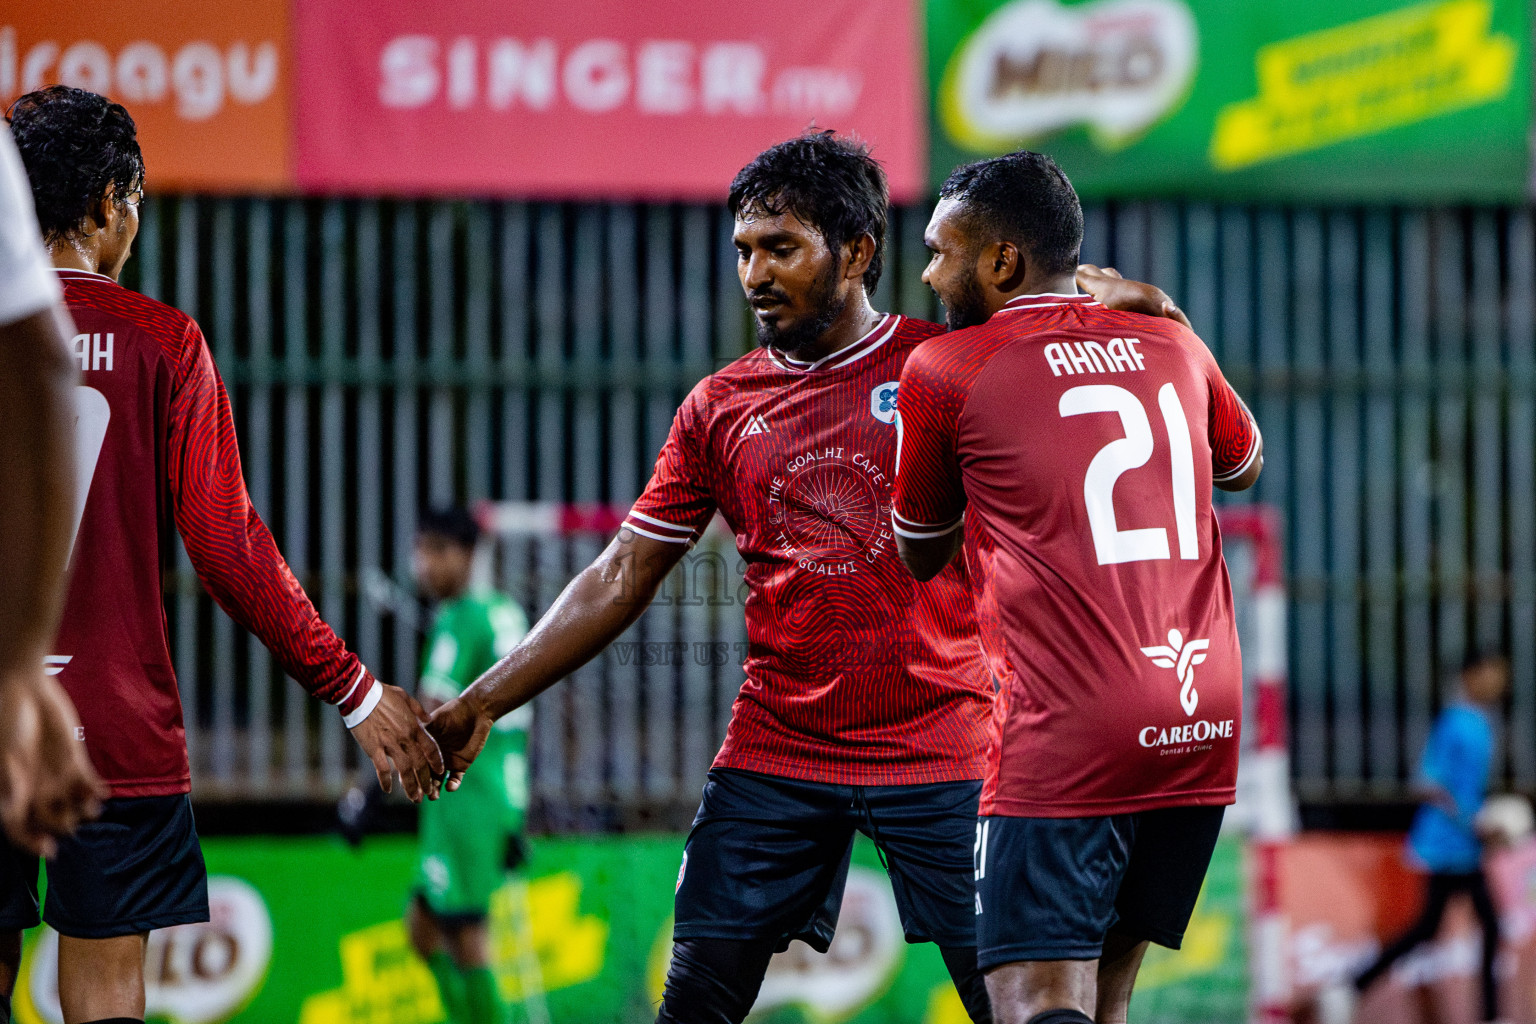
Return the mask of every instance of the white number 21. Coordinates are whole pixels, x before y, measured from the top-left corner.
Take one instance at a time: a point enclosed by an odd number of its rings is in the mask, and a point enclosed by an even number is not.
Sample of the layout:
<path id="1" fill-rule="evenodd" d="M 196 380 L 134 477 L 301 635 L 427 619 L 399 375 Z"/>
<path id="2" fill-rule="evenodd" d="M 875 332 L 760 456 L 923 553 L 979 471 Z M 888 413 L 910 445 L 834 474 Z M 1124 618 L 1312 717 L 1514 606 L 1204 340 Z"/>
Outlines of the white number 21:
<path id="1" fill-rule="evenodd" d="M 1121 474 L 1145 465 L 1153 454 L 1154 440 L 1148 416 L 1142 402 L 1131 392 L 1116 385 L 1085 385 L 1071 388 L 1060 397 L 1059 412 L 1062 417 L 1111 412 L 1119 414 L 1125 436 L 1107 443 L 1090 461 L 1082 490 L 1099 565 L 1171 558 L 1167 531 L 1160 527 L 1120 530 L 1116 521 L 1113 500 L 1113 488 Z M 1174 515 L 1181 558 L 1191 560 L 1199 558 L 1193 455 L 1188 422 L 1173 384 L 1166 384 L 1159 390 L 1158 400 L 1170 448 Z"/>

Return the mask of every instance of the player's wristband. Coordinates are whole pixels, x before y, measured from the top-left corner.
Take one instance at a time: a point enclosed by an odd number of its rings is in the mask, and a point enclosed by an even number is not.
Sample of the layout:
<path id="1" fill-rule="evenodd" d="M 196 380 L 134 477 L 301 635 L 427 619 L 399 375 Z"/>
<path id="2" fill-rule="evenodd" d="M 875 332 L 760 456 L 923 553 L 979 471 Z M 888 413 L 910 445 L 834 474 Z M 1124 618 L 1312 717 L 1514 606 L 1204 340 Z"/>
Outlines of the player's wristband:
<path id="1" fill-rule="evenodd" d="M 362 723 L 373 711 L 381 701 L 383 694 L 383 685 L 376 678 L 359 705 L 351 713 L 343 715 L 343 721 L 347 728 L 351 729 Z"/>

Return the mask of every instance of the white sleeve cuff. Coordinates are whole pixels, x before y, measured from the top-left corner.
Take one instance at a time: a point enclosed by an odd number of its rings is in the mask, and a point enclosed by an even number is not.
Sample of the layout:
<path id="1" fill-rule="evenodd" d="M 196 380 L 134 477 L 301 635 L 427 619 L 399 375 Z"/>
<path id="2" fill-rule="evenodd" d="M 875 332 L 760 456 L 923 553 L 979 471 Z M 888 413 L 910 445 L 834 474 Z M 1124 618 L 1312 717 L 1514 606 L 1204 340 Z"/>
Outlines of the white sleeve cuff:
<path id="1" fill-rule="evenodd" d="M 357 708 L 349 714 L 343 715 L 343 721 L 347 728 L 351 729 L 362 723 L 373 711 L 381 701 L 383 694 L 383 684 L 375 678 L 371 687 Z"/>
<path id="2" fill-rule="evenodd" d="M 1248 452 L 1237 468 L 1225 474 L 1213 475 L 1213 483 L 1223 483 L 1238 479 L 1250 468 L 1260 450 L 1262 443 L 1262 437 L 1256 422 L 1250 417 L 1253 432 Z"/>
<path id="3" fill-rule="evenodd" d="M 893 511 L 892 516 L 892 528 L 897 535 L 910 540 L 925 540 L 946 536 L 962 526 L 964 522 L 964 512 L 947 524 L 925 524 L 906 519 Z"/>

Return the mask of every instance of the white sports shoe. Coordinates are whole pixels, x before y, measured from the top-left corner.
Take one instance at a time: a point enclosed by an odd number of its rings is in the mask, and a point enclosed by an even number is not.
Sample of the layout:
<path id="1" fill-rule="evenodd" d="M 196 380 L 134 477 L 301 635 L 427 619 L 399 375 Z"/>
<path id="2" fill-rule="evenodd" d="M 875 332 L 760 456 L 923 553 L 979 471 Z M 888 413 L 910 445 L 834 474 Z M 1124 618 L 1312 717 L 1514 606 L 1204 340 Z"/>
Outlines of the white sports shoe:
<path id="1" fill-rule="evenodd" d="M 1358 996 L 1354 985 L 1348 980 L 1327 984 L 1319 990 L 1316 999 L 1318 1024 L 1352 1024 Z"/>

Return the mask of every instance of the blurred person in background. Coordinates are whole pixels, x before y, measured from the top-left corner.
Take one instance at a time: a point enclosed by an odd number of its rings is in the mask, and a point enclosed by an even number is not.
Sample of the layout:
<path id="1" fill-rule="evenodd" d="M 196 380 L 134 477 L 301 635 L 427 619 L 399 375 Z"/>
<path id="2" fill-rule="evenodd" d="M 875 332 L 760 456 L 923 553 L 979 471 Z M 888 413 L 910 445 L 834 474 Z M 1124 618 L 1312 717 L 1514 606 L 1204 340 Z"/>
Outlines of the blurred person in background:
<path id="1" fill-rule="evenodd" d="M 1509 684 L 1509 664 L 1502 654 L 1481 651 L 1468 657 L 1460 674 L 1458 698 L 1440 713 L 1428 738 L 1418 771 L 1418 788 L 1422 799 L 1407 840 L 1409 859 L 1427 873 L 1425 902 L 1417 920 L 1350 984 L 1325 990 L 1321 997 L 1323 1024 L 1349 1024 L 1355 1002 L 1400 959 L 1437 936 L 1449 899 L 1460 894 L 1467 895 L 1481 927 L 1482 953 L 1480 963 L 1480 1022 L 1498 1021 L 1498 988 L 1494 969 L 1500 941 L 1499 921 L 1482 866 L 1485 839 L 1477 817 L 1487 798 L 1496 745 L 1495 722 Z"/>
<path id="2" fill-rule="evenodd" d="M 0 825 L 8 842 L 31 855 L 53 855 L 57 837 L 69 835 L 82 820 L 96 815 L 103 791 L 76 732 L 79 724 L 73 705 L 58 683 L 45 673 L 44 658 L 51 646 L 63 604 L 75 498 L 74 421 L 75 369 L 69 358 L 69 338 L 75 334 L 40 236 L 26 175 L 8 130 L 0 126 L 0 497 L 0 642 Z M 20 953 L 19 932 L 0 936 L 0 1024 L 10 1020 L 9 998 Z"/>
<path id="3" fill-rule="evenodd" d="M 488 923 L 492 895 L 526 858 L 524 831 L 529 798 L 527 757 L 532 708 L 526 705 L 496 722 L 481 753 L 482 769 L 468 775 L 450 797 L 422 806 L 419 822 L 419 853 L 407 923 L 412 945 L 428 965 L 438 985 L 450 1024 L 499 1024 L 507 1015 L 491 965 Z M 438 607 L 427 637 L 418 697 L 428 712 L 453 699 L 513 648 L 528 632 L 527 614 L 505 594 L 471 589 L 472 561 L 480 530 L 467 510 L 454 506 L 422 514 L 415 541 L 413 567 L 421 593 Z"/>
<path id="4" fill-rule="evenodd" d="M 764 151 L 735 177 L 729 194 L 740 283 L 754 314 L 760 347 L 698 383 L 679 410 L 653 474 L 613 543 L 568 586 L 519 647 L 435 715 L 431 725 L 454 772 L 467 768 L 496 721 L 592 659 L 633 624 L 718 511 L 728 523 L 746 564 L 748 654 L 744 682 L 683 853 L 675 897 L 674 943 L 658 1022 L 741 1022 L 754 1004 L 772 955 L 797 937 L 824 953 L 833 939 L 856 830 L 872 838 L 887 870 L 907 941 L 936 943 L 970 1019 L 991 1021 L 985 988 L 976 964 L 972 851 L 993 686 L 981 655 L 969 584 L 962 566 L 950 567 L 927 585 L 914 582 L 897 559 L 888 514 L 896 461 L 896 384 L 908 354 L 942 326 L 874 309 L 870 300 L 881 274 L 889 202 L 885 174 L 863 145 L 826 131 L 792 139 Z"/>
<path id="5" fill-rule="evenodd" d="M 336 706 L 388 789 L 391 760 L 412 799 L 433 794 L 441 757 L 417 720 L 425 714 L 404 691 L 378 682 L 319 617 L 252 507 L 244 485 L 229 402 L 201 331 L 191 317 L 117 284 L 138 229 L 145 171 L 133 120 L 123 107 L 88 91 L 56 86 L 22 96 L 8 118 L 30 182 L 39 225 L 77 330 L 70 349 L 83 383 L 76 393 L 78 481 L 71 578 L 51 664 L 79 712 L 83 745 L 110 792 L 100 817 L 60 844 L 49 865 L 45 920 L 59 932 L 59 992 L 65 1023 L 142 1020 L 144 1012 L 143 956 L 149 930 L 208 918 L 206 873 L 191 811 L 189 762 L 162 601 L 162 568 L 172 561 L 167 542 L 178 532 L 200 578 L 223 608 L 271 649 L 282 667 L 312 694 Z M 39 923 L 38 860 L 20 849 L 0 848 L 0 929 L 7 952 L 19 949 L 19 931 Z"/>

